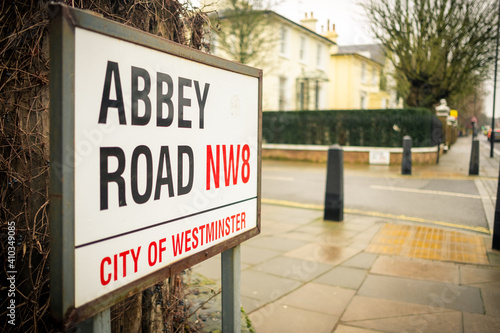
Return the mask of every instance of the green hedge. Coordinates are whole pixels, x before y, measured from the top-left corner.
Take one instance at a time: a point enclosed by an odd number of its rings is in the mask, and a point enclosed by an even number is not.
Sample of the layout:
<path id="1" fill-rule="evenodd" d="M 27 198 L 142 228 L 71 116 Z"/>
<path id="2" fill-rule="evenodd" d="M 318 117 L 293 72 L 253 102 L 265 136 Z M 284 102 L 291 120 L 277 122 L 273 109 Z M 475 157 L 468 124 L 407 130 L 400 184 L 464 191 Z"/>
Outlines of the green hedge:
<path id="1" fill-rule="evenodd" d="M 427 109 L 416 109 L 351 110 L 307 111 L 273 111 L 263 112 L 263 142 L 268 143 L 301 144 L 311 144 L 324 145 L 339 144 L 345 146 L 397 147 L 401 147 L 403 137 L 407 135 L 412 137 L 413 147 L 427 147 L 437 145 L 432 137 L 436 130 L 437 118 Z"/>

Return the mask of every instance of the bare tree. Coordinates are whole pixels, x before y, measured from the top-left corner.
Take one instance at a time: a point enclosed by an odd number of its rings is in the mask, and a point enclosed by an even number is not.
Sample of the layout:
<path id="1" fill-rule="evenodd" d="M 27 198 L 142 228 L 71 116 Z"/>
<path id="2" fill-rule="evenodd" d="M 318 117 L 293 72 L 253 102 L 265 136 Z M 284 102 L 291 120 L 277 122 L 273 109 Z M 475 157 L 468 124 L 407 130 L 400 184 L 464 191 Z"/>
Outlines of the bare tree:
<path id="1" fill-rule="evenodd" d="M 49 256 L 50 244 L 48 208 L 50 204 L 49 197 L 49 168 L 54 166 L 49 157 L 49 58 L 48 48 L 49 0 L 18 0 L 14 1 L 0 1 L 0 228 L 1 295 L 0 300 L 0 331 L 19 332 L 60 332 L 49 314 L 50 297 Z M 208 19 L 199 9 L 177 0 L 93 0 L 89 1 L 81 0 L 66 1 L 58 0 L 55 2 L 66 2 L 77 8 L 90 10 L 108 18 L 196 49 L 203 49 L 204 27 Z M 183 298 L 183 289 L 180 275 L 176 274 L 165 281 L 113 307 L 113 328 L 115 332 L 139 332 L 142 324 L 142 332 L 157 332 L 161 329 L 171 332 L 184 329 L 188 313 Z M 7 286 L 10 271 L 16 271 L 15 282 Z M 15 317 L 8 307 L 15 299 Z M 8 291 L 12 296 L 6 297 Z"/>
<path id="2" fill-rule="evenodd" d="M 399 91 L 408 106 L 421 106 L 430 107 L 443 98 L 452 99 L 473 94 L 474 88 L 487 79 L 494 60 L 498 4 L 495 0 L 478 1 L 474 0 L 370 0 L 364 5 L 368 17 L 372 24 L 373 33 L 384 45 L 396 68 Z"/>
<path id="3" fill-rule="evenodd" d="M 272 13 L 268 10 L 264 10 L 261 1 L 227 0 L 222 3 L 222 7 L 219 11 L 219 25 L 216 29 L 217 41 L 217 46 L 232 60 L 245 64 L 260 65 L 265 61 L 267 52 L 271 49 L 276 46 L 277 39 L 272 29 L 271 18 Z"/>

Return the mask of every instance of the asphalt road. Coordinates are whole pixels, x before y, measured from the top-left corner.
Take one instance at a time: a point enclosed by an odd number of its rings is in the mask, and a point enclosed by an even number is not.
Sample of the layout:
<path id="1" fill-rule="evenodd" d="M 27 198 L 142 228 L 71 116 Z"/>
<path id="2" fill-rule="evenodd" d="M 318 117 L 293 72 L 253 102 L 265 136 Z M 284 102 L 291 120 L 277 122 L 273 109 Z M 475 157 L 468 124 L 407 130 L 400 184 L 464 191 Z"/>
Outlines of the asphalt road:
<path id="1" fill-rule="evenodd" d="M 377 213 L 398 216 L 403 216 L 410 219 L 418 219 L 433 223 L 445 222 L 454 225 L 489 228 L 479 193 L 474 180 L 460 179 L 441 179 L 417 178 L 410 176 L 399 176 L 393 171 L 391 176 L 386 172 L 381 172 L 372 166 L 346 166 L 344 170 L 344 208 L 367 213 Z M 286 201 L 291 203 L 320 205 L 324 204 L 326 172 L 326 164 L 317 163 L 280 161 L 263 160 L 262 173 L 262 199 L 268 199 Z M 386 169 L 389 167 L 381 166 Z"/>

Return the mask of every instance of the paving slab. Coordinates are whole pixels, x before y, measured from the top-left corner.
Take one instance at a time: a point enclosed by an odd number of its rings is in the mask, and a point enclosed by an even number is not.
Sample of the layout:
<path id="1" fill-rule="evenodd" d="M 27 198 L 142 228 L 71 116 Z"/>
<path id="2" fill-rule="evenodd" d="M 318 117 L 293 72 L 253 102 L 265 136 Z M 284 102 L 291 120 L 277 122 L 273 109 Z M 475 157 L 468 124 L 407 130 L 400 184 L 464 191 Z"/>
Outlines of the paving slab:
<path id="1" fill-rule="evenodd" d="M 375 319 L 399 317 L 404 316 L 418 315 L 440 313 L 454 311 L 446 308 L 404 302 L 371 297 L 356 295 L 352 300 L 341 318 L 342 323 L 354 323 L 358 321 L 363 321 Z"/>
<path id="2" fill-rule="evenodd" d="M 355 243 L 361 241 L 367 241 L 371 242 L 374 237 L 379 231 L 382 225 L 384 224 L 379 223 L 368 228 L 351 239 Z"/>
<path id="3" fill-rule="evenodd" d="M 254 298 L 245 296 L 241 296 L 241 305 L 243 309 L 244 309 L 246 313 L 251 313 L 260 308 L 268 304 L 268 301 Z"/>
<path id="4" fill-rule="evenodd" d="M 304 245 L 307 243 L 305 241 L 295 240 L 287 238 L 272 236 L 258 236 L 251 239 L 244 243 L 251 246 L 263 248 L 276 251 L 283 252 L 287 252 Z"/>
<path id="5" fill-rule="evenodd" d="M 333 266 L 308 260 L 303 260 L 295 258 L 280 256 L 267 261 L 252 268 L 253 270 L 270 274 L 286 278 L 305 282 L 309 281 L 330 270 Z"/>
<path id="6" fill-rule="evenodd" d="M 459 266 L 453 263 L 449 263 L 434 261 L 394 256 L 388 256 L 380 255 L 371 268 L 370 272 L 376 274 L 380 274 L 399 277 L 405 277 L 415 279 L 435 281 L 459 284 Z"/>
<path id="7" fill-rule="evenodd" d="M 303 246 L 292 251 L 286 253 L 286 255 L 292 257 L 302 259 L 315 261 L 332 265 L 337 265 L 343 262 L 357 254 L 362 250 L 351 247 L 333 245 L 322 243 L 310 243 Z"/>
<path id="8" fill-rule="evenodd" d="M 344 262 L 342 265 L 345 266 L 364 269 L 370 269 L 378 256 L 378 254 L 369 253 L 363 252 Z"/>
<path id="9" fill-rule="evenodd" d="M 500 316 L 500 252 L 488 251 L 489 265 L 485 264 L 458 262 L 443 257 L 439 260 L 416 258 L 407 254 L 389 255 L 366 249 L 387 224 L 400 224 L 373 217 L 346 214 L 346 223 L 327 223 L 321 220 L 320 212 L 304 213 L 295 208 L 274 207 L 265 211 L 273 213 L 273 219 L 263 216 L 264 230 L 271 229 L 269 234 L 264 233 L 242 244 L 242 280 L 241 289 L 242 305 L 252 321 L 256 332 L 326 332 L 355 333 L 386 332 L 492 332 L 497 330 Z M 413 229 L 399 228 L 393 236 L 401 237 L 414 247 L 424 247 L 428 245 L 416 236 L 421 235 L 426 227 L 402 222 L 401 226 L 412 225 Z M 483 253 L 486 253 L 488 238 L 469 233 L 456 232 L 449 229 L 443 229 L 429 234 L 428 243 L 441 241 L 447 232 L 453 231 L 454 240 L 468 240 L 470 235 L 479 237 Z M 220 283 L 220 255 L 193 267 L 198 272 L 203 272 L 216 283 Z M 294 215 L 301 215 L 305 222 L 279 220 Z M 347 228 L 349 220 L 355 221 L 352 228 Z M 494 259 L 498 258 L 499 266 L 495 266 Z M 395 237 L 394 244 L 401 240 Z M 285 208 L 285 215 L 279 212 Z"/>
<path id="10" fill-rule="evenodd" d="M 462 286 L 438 282 L 408 279 L 385 276 L 369 275 L 359 290 L 357 294 L 371 297 L 380 298 L 418 304 L 441 307 L 474 313 L 484 313 L 483 304 L 479 287 Z"/>
<path id="11" fill-rule="evenodd" d="M 283 236 L 284 238 L 298 240 L 306 242 L 305 246 L 306 245 L 312 242 L 316 242 L 318 238 L 316 235 L 307 233 L 301 232 L 295 229 L 295 230 L 287 232 L 288 233 L 283 233 L 279 236 Z M 346 245 L 350 243 L 348 242 L 347 242 L 342 244 L 342 245 Z"/>
<path id="12" fill-rule="evenodd" d="M 337 317 L 341 315 L 355 294 L 355 291 L 347 289 L 336 287 L 315 283 L 308 283 L 277 301 L 276 304 L 290 306 L 303 309 L 335 316 Z"/>
<path id="13" fill-rule="evenodd" d="M 498 267 L 500 267 L 500 255 L 499 251 L 491 250 L 487 253 L 487 254 L 490 265 Z M 490 241 L 487 246 L 486 248 L 491 249 L 491 241 Z"/>
<path id="14" fill-rule="evenodd" d="M 346 217 L 344 223 L 343 221 L 342 229 L 350 231 L 355 231 L 359 233 L 367 230 L 380 221 L 380 218 L 365 216 L 361 218 L 355 215 L 350 215 Z"/>
<path id="15" fill-rule="evenodd" d="M 351 289 L 358 289 L 361 285 L 365 279 L 368 273 L 366 270 L 355 268 L 339 266 L 332 269 L 326 273 L 315 279 L 314 282 L 319 283 Z"/>
<path id="16" fill-rule="evenodd" d="M 264 249 L 259 247 L 250 246 L 242 243 L 241 250 L 241 262 L 251 265 L 256 265 L 272 258 L 279 256 L 282 253 L 277 251 L 268 249 Z"/>
<path id="17" fill-rule="evenodd" d="M 296 229 L 298 227 L 295 225 L 290 224 L 283 222 L 274 222 L 270 223 L 266 221 L 262 221 L 262 225 L 263 224 L 267 225 L 261 230 L 261 235 L 278 236 L 280 236 L 285 233 Z"/>
<path id="18" fill-rule="evenodd" d="M 317 237 L 321 236 L 330 231 L 331 231 L 331 229 L 322 225 L 318 224 L 314 225 L 308 224 L 310 225 L 301 226 L 294 230 L 298 231 L 296 232 L 301 232 L 306 233 L 317 236 Z"/>
<path id="19" fill-rule="evenodd" d="M 500 281 L 497 282 L 481 284 L 475 285 L 475 286 L 480 288 L 483 299 L 483 303 L 485 308 L 485 314 L 491 316 L 500 317 Z"/>
<path id="20" fill-rule="evenodd" d="M 500 332 L 500 318 L 477 314 L 469 313 L 463 313 L 464 329 L 464 333 L 478 333 L 476 332 L 485 333 L 496 333 Z"/>
<path id="21" fill-rule="evenodd" d="M 349 323 L 359 327 L 373 329 L 378 331 L 394 333 L 409 332 L 443 333 L 463 333 L 462 317 L 462 313 L 458 311 L 454 311 L 452 312 L 405 316 L 378 319 L 363 321 L 359 321 L 355 323 Z"/>
<path id="22" fill-rule="evenodd" d="M 495 282 L 500 281 L 500 269 L 498 268 L 484 267 L 468 265 L 464 265 L 460 267 L 460 271 L 461 283 L 471 285 L 480 283 Z"/>
<path id="23" fill-rule="evenodd" d="M 353 237 L 359 234 L 361 232 L 354 230 L 348 230 L 345 228 L 341 228 L 343 229 L 330 230 L 325 230 L 325 231 L 322 235 L 326 241 L 334 241 L 338 239 L 348 239 Z"/>
<path id="24" fill-rule="evenodd" d="M 330 333 L 334 329 L 339 317 L 297 308 L 285 305 L 272 303 L 254 312 L 249 315 L 256 332 L 261 333 L 275 333 L 279 332 L 296 333 L 312 332 L 319 333 Z"/>
<path id="25" fill-rule="evenodd" d="M 334 332 L 335 333 L 380 333 L 380 331 L 378 331 L 356 327 L 344 325 L 338 325 Z"/>
<path id="26" fill-rule="evenodd" d="M 268 302 L 273 301 L 294 290 L 301 286 L 301 282 L 264 273 L 251 270 L 244 270 L 241 275 L 241 295 L 244 296 Z"/>

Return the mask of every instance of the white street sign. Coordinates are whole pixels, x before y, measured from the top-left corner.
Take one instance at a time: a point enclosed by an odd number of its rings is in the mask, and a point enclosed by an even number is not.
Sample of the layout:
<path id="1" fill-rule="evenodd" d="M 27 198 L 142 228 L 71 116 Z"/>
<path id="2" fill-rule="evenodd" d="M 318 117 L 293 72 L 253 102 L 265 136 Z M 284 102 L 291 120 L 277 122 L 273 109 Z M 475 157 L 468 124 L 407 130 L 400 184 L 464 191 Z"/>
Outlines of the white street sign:
<path id="1" fill-rule="evenodd" d="M 74 152 L 75 182 L 75 303 L 77 307 L 173 263 L 256 227 L 258 162 L 259 82 L 257 78 L 219 69 L 76 27 L 75 34 L 75 148 Z"/>

